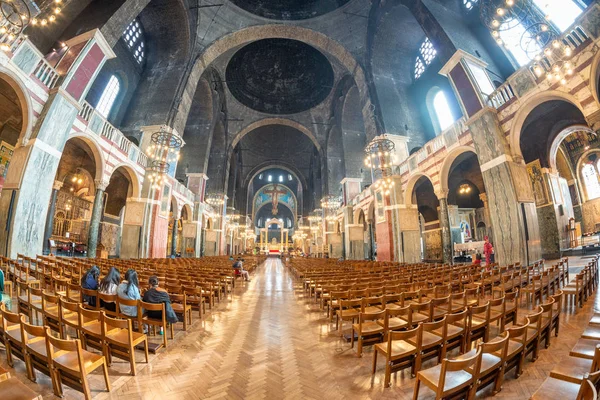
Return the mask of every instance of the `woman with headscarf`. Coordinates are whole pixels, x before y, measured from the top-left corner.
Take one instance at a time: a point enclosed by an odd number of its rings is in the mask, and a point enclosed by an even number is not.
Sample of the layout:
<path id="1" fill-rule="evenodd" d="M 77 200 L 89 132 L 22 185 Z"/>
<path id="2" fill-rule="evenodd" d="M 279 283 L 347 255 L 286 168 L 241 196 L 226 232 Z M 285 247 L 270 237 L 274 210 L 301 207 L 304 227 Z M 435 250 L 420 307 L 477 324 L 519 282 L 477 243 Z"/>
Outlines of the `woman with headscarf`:
<path id="1" fill-rule="evenodd" d="M 93 266 L 85 272 L 81 279 L 81 286 L 83 289 L 94 290 L 98 290 L 98 278 L 100 274 L 100 270 L 97 266 Z M 96 307 L 96 297 L 90 296 L 84 296 L 84 300 L 92 307 Z"/>

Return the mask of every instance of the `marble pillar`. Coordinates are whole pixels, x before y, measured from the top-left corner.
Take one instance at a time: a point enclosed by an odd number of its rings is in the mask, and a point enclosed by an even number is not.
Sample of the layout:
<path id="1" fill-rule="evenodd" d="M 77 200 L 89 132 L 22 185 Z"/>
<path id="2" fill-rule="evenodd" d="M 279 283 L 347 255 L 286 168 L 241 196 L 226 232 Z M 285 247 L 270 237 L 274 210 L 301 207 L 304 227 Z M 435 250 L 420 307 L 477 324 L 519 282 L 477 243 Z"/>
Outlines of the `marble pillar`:
<path id="1" fill-rule="evenodd" d="M 374 259 L 375 245 L 375 241 L 373 225 L 373 221 L 371 220 L 367 220 L 368 225 L 369 245 L 369 255 L 368 253 L 369 260 L 373 260 Z"/>
<path id="2" fill-rule="evenodd" d="M 102 182 L 96 182 L 96 191 L 91 215 L 87 247 L 87 256 L 90 258 L 95 258 L 97 254 L 98 239 L 100 227 L 100 223 L 102 219 L 102 215 L 104 202 L 104 193 L 108 183 Z"/>
<path id="3" fill-rule="evenodd" d="M 59 190 L 63 187 L 63 182 L 59 181 L 54 181 L 49 207 L 48 213 L 46 217 L 46 222 L 44 236 L 43 250 L 43 254 L 48 254 L 51 252 L 50 243 L 50 237 L 52 236 L 54 221 L 54 217 L 56 209 L 56 205 L 57 197 Z"/>
<path id="4" fill-rule="evenodd" d="M 177 230 L 178 219 L 174 219 L 172 230 L 171 251 L 170 255 L 176 255 L 177 251 L 178 229 Z"/>
<path id="5" fill-rule="evenodd" d="M 402 205 L 398 210 L 399 231 L 401 250 L 397 261 L 408 263 L 416 263 L 422 261 L 421 254 L 421 236 L 419 224 L 419 220 L 418 205 Z"/>
<path id="6" fill-rule="evenodd" d="M 438 195 L 439 203 L 439 218 L 441 231 L 442 241 L 442 246 L 443 262 L 451 264 L 453 263 L 453 248 L 449 214 L 448 210 L 447 193 Z"/>

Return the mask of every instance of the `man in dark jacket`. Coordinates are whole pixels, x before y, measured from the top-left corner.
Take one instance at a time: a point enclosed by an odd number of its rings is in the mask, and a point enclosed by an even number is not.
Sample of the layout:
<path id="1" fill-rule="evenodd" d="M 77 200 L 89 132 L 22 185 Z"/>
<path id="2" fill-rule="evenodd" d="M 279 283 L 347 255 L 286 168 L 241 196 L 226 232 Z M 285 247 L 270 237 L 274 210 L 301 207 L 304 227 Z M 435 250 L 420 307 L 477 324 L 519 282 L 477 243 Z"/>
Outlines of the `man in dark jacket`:
<path id="1" fill-rule="evenodd" d="M 145 302 L 158 304 L 163 303 L 165 304 L 166 320 L 170 323 L 174 323 L 178 322 L 178 318 L 171 305 L 170 298 L 167 291 L 159 286 L 158 276 L 151 276 L 149 279 L 150 288 L 145 293 L 142 300 Z M 162 319 L 162 311 L 147 311 L 147 316 L 154 319 Z"/>

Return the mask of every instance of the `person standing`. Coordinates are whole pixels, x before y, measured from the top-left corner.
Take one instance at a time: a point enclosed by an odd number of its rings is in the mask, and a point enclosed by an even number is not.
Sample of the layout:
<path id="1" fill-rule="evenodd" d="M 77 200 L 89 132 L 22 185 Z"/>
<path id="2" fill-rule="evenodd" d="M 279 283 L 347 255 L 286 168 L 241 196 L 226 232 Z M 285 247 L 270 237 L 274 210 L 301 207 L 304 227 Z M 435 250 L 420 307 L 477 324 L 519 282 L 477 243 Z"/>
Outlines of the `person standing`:
<path id="1" fill-rule="evenodd" d="M 484 239 L 485 240 L 484 247 L 484 253 L 486 261 L 486 266 L 490 265 L 492 261 L 491 262 L 493 251 L 493 247 L 489 240 L 489 236 L 485 236 Z"/>

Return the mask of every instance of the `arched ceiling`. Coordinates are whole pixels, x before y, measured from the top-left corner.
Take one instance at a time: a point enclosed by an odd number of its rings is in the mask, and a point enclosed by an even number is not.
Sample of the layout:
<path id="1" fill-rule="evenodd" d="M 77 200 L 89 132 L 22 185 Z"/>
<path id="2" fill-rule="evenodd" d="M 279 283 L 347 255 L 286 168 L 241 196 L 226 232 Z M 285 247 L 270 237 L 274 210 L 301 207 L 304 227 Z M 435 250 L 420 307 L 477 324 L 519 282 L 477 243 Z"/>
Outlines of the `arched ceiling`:
<path id="1" fill-rule="evenodd" d="M 227 84 L 232 94 L 239 102 L 256 111 L 272 114 L 293 114 L 309 110 L 324 101 L 331 91 L 334 81 L 334 74 L 333 69 L 327 58 L 320 52 L 311 46 L 299 41 L 286 39 L 266 39 L 256 41 L 243 47 L 235 53 L 227 65 L 226 74 Z"/>
<path id="2" fill-rule="evenodd" d="M 326 14 L 349 2 L 349 0 L 231 0 L 235 5 L 251 13 L 264 18 L 279 20 L 302 20 L 311 18 Z"/>

